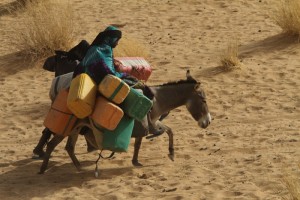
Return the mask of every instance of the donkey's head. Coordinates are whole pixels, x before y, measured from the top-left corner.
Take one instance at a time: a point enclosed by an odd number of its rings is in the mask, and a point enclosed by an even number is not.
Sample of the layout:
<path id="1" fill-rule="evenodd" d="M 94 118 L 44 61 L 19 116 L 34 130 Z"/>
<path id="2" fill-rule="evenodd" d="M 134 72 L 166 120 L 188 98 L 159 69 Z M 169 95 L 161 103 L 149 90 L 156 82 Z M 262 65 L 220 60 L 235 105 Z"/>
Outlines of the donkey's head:
<path id="1" fill-rule="evenodd" d="M 192 116 L 198 123 L 198 125 L 202 128 L 207 128 L 211 121 L 211 117 L 206 101 L 206 97 L 204 92 L 203 89 L 200 88 L 200 82 L 197 82 L 192 93 L 191 93 L 187 99 L 186 104 L 185 104 L 188 110 Z M 189 70 L 188 70 L 186 75 L 188 80 L 195 80 L 195 79 L 191 77 Z"/>

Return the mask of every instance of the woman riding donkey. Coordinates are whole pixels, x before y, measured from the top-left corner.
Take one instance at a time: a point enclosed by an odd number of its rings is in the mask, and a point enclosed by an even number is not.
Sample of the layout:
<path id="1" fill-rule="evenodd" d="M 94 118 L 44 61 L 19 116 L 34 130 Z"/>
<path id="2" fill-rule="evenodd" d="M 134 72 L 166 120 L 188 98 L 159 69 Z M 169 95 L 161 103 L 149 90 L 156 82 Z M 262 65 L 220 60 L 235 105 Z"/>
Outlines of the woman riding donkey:
<path id="1" fill-rule="evenodd" d="M 113 50 L 117 45 L 122 36 L 122 32 L 114 26 L 108 26 L 105 30 L 99 33 L 90 46 L 86 54 L 81 61 L 74 71 L 73 78 L 82 73 L 86 72 L 96 83 L 98 85 L 103 78 L 108 74 L 111 74 L 120 78 L 130 85 L 139 85 L 145 94 L 149 99 L 153 100 L 153 95 L 149 87 L 143 84 L 136 84 L 140 82 L 135 78 L 124 73 L 118 72 L 116 69 L 118 68 L 119 62 L 115 62 L 113 55 Z M 48 130 L 48 132 L 43 131 L 43 134 L 39 142 L 33 151 L 35 156 L 42 157 L 44 153 L 43 149 L 47 142 L 51 136 L 51 132 L 47 128 L 44 130 Z M 159 135 L 163 132 L 161 129 L 157 129 L 151 120 L 149 112 L 146 121 L 148 122 L 149 132 L 154 135 Z M 81 132 L 83 134 L 87 131 L 84 127 Z"/>
<path id="2" fill-rule="evenodd" d="M 113 50 L 117 45 L 122 36 L 122 32 L 114 26 L 109 26 L 102 32 L 100 32 L 92 43 L 87 53 L 79 65 L 74 72 L 73 78 L 79 74 L 84 72 L 88 74 L 95 82 L 98 85 L 103 78 L 108 74 L 111 74 L 120 78 L 130 85 L 139 85 L 145 94 L 149 99 L 153 100 L 154 96 L 151 91 L 146 85 L 142 84 L 137 84 L 139 81 L 135 78 L 125 73 L 119 72 L 116 69 L 119 67 L 114 65 L 121 63 L 115 61 L 114 63 Z M 149 112 L 147 118 L 148 121 L 149 133 L 156 135 L 162 134 L 162 130 L 156 128 L 154 123 L 152 122 L 150 116 Z"/>

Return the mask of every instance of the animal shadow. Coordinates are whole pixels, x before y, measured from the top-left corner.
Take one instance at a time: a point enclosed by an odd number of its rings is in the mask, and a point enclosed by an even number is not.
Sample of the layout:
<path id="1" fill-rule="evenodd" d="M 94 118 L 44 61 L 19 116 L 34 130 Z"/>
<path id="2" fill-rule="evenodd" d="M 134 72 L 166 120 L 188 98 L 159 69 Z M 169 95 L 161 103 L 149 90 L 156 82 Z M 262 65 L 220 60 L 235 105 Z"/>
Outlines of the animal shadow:
<path id="1" fill-rule="evenodd" d="M 20 199 L 27 200 L 31 199 L 35 197 L 41 197 L 50 196 L 57 191 L 63 189 L 67 189 L 73 187 L 81 187 L 83 183 L 92 180 L 96 180 L 94 173 L 94 168 L 84 169 L 81 171 L 79 173 L 71 162 L 66 164 L 59 165 L 59 162 L 51 161 L 49 164 L 49 168 L 45 174 L 38 174 L 39 169 L 41 164 L 41 160 L 35 160 L 30 158 L 30 159 L 21 160 L 16 162 L 1 165 L 0 167 L 14 166 L 14 169 L 3 173 L 3 169 L 0 178 L 0 196 L 6 199 Z M 110 179 L 117 176 L 121 176 L 125 174 L 132 174 L 133 166 L 127 167 L 120 167 L 105 169 L 101 169 L 101 163 L 100 165 L 100 175 L 97 179 Z M 90 161 L 80 162 L 84 166 L 92 165 L 95 163 Z"/>

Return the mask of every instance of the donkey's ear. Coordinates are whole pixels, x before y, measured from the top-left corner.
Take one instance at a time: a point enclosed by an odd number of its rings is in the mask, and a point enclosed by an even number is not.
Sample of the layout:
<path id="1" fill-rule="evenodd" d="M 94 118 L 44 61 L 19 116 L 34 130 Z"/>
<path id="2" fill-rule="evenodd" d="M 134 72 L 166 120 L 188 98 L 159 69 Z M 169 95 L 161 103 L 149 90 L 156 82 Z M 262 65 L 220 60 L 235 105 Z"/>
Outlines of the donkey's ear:
<path id="1" fill-rule="evenodd" d="M 191 70 L 187 70 L 186 75 L 187 79 L 193 79 L 191 76 L 190 71 Z"/>
<path id="2" fill-rule="evenodd" d="M 200 87 L 200 82 L 197 82 L 196 86 L 195 84 L 195 90 L 198 90 Z"/>
<path id="3" fill-rule="evenodd" d="M 190 70 L 187 70 L 186 74 L 187 80 L 196 80 L 191 76 L 190 71 Z"/>

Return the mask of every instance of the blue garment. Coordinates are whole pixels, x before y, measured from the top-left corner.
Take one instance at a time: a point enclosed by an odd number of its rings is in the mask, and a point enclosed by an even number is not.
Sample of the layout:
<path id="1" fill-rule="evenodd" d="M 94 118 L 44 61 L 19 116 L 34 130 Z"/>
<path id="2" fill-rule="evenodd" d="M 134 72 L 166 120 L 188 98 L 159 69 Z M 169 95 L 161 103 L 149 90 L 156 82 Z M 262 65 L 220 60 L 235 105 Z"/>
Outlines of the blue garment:
<path id="1" fill-rule="evenodd" d="M 108 74 L 111 74 L 116 76 L 120 78 L 121 78 L 126 75 L 125 74 L 120 72 L 117 72 L 114 66 L 113 57 L 113 46 L 114 48 L 116 41 L 120 39 L 119 38 L 112 34 L 111 35 L 107 34 L 110 30 L 113 34 L 113 31 L 117 30 L 115 27 L 111 26 L 107 27 L 104 32 L 101 32 L 102 34 L 98 39 L 99 42 L 94 42 L 83 59 L 80 64 L 81 70 L 80 68 L 81 73 L 86 73 L 97 83 L 95 84 L 99 84 L 104 77 Z"/>

